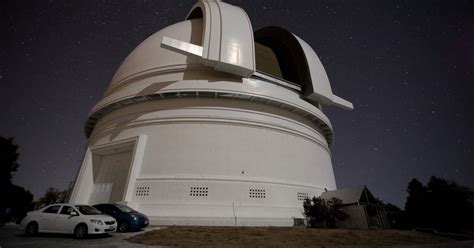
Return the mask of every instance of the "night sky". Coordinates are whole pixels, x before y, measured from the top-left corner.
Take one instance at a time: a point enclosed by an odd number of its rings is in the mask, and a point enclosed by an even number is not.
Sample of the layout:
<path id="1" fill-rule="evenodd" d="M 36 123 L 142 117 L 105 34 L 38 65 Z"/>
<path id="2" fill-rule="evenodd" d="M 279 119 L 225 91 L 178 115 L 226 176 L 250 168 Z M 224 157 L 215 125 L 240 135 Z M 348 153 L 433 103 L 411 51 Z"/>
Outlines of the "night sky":
<path id="1" fill-rule="evenodd" d="M 407 183 L 415 177 L 426 183 L 431 175 L 450 179 L 474 189 L 474 1 L 344 1 L 340 0 L 276 1 L 229 1 L 228 3 L 242 7 L 248 14 L 255 30 L 267 26 L 280 26 L 293 32 L 312 46 L 325 66 L 335 94 L 353 102 L 355 111 L 346 111 L 330 107 L 324 109 L 332 122 L 335 133 L 335 142 L 332 147 L 333 163 L 338 187 L 342 188 L 366 184 L 375 195 L 383 200 L 404 206 Z M 86 141 L 83 129 L 88 112 L 101 97 L 120 63 L 141 41 L 162 28 L 183 20 L 195 1 L 98 1 L 76 1 L 4 0 L 0 3 L 1 46 L 0 53 L 0 136 L 13 137 L 20 146 L 20 167 L 14 178 L 15 182 L 40 197 L 49 186 L 66 189 L 77 173 L 84 151 Z"/>

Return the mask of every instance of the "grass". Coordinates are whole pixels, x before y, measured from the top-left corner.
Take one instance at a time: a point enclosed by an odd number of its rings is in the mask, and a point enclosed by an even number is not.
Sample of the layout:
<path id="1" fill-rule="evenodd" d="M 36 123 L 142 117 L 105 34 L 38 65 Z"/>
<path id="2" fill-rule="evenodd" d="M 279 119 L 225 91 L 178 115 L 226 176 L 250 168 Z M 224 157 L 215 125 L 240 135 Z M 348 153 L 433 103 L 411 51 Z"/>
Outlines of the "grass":
<path id="1" fill-rule="evenodd" d="M 185 247 L 294 247 L 388 247 L 396 245 L 431 244 L 454 241 L 452 239 L 413 231 L 391 230 L 365 230 L 343 229 L 313 229 L 301 227 L 170 227 L 162 229 L 156 230 L 132 237 L 128 239 L 131 242 L 149 245 L 155 245 Z"/>

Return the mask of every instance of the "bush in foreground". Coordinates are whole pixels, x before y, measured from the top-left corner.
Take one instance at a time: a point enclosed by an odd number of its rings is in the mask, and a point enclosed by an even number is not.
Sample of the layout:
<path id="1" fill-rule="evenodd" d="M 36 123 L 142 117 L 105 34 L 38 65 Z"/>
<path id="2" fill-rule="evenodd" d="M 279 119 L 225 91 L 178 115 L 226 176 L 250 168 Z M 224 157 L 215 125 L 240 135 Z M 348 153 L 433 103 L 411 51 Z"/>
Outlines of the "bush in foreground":
<path id="1" fill-rule="evenodd" d="M 307 224 L 309 227 L 336 228 L 336 221 L 343 221 L 347 219 L 348 215 L 340 209 L 343 205 L 341 200 L 337 198 L 324 199 L 320 197 L 313 197 L 312 199 L 306 198 L 303 204 L 304 214 L 308 220 Z"/>

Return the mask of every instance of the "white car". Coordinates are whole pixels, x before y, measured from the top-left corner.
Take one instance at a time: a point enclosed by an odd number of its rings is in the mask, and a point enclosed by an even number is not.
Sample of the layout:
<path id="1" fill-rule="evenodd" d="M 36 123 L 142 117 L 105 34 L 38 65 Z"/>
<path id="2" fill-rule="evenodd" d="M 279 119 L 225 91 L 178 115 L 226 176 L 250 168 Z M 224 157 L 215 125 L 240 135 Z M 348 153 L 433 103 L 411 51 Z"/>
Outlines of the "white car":
<path id="1" fill-rule="evenodd" d="M 28 237 L 37 234 L 38 232 L 47 233 L 67 233 L 74 234 L 76 238 L 83 238 L 90 234 L 103 234 L 113 232 L 116 230 L 117 224 L 114 218 L 110 216 L 102 214 L 99 210 L 87 205 L 53 204 L 36 211 L 28 212 L 26 217 L 21 222 L 20 226 Z"/>

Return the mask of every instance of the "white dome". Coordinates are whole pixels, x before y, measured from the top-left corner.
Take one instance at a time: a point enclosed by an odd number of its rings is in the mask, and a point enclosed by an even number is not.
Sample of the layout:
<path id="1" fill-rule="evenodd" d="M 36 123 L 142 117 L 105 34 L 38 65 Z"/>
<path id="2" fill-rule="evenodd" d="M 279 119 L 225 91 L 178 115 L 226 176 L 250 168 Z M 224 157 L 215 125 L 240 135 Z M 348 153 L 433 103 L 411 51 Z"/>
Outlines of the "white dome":
<path id="1" fill-rule="evenodd" d="M 167 37 L 193 44 L 200 45 L 202 41 L 202 19 L 194 19 L 177 23 L 169 26 L 157 32 L 146 39 L 131 52 L 122 63 L 115 74 L 110 84 L 107 95 L 111 93 L 115 87 L 117 87 L 131 78 L 146 74 L 161 73 L 171 70 L 184 69 L 190 66 L 195 66 L 200 65 L 200 58 L 196 56 L 190 56 L 163 47 L 162 44 L 163 37 Z"/>
<path id="2" fill-rule="evenodd" d="M 333 190 L 336 186 L 331 160 L 330 146 L 333 141 L 333 131 L 329 120 L 321 109 L 321 103 L 352 109 L 352 104 L 332 94 L 328 77 L 317 55 L 308 44 L 287 30 L 274 27 L 264 28 L 254 33 L 247 15 L 242 9 L 219 1 L 201 0 L 192 9 L 186 20 L 167 27 L 149 37 L 130 53 L 117 70 L 103 98 L 92 109 L 86 123 L 85 131 L 88 138 L 87 150 L 71 196 L 71 203 L 92 204 L 110 202 L 126 204 L 148 215 L 153 225 L 293 225 L 293 218 L 302 218 L 301 211 L 302 201 L 305 197 L 318 196 L 326 189 Z"/>

